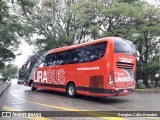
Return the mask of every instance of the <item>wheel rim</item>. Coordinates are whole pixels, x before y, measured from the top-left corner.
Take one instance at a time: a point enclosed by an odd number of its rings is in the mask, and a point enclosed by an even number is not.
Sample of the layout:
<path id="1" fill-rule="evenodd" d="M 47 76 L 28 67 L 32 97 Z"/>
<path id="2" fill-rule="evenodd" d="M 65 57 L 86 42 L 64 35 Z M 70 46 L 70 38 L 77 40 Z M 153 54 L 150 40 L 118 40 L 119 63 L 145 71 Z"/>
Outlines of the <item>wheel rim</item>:
<path id="1" fill-rule="evenodd" d="M 70 86 L 69 89 L 69 93 L 70 95 L 74 95 L 75 91 L 73 86 Z"/>

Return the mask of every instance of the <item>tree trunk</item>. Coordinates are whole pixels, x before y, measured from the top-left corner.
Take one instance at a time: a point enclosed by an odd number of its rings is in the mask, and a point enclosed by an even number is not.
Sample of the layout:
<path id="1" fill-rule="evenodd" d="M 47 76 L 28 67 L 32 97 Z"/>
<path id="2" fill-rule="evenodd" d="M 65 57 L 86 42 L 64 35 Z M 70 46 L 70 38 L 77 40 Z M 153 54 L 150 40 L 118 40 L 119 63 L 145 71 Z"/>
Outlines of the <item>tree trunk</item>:
<path id="1" fill-rule="evenodd" d="M 143 72 L 142 78 L 143 80 L 143 84 L 148 88 L 149 87 L 148 84 L 148 75 L 145 73 L 147 73 L 145 69 Z"/>
<path id="2" fill-rule="evenodd" d="M 144 55 L 144 66 L 145 64 L 144 76 L 145 84 L 147 88 L 149 87 L 148 84 L 148 79 L 147 68 L 146 68 L 148 61 L 148 48 L 149 50 L 148 43 L 148 38 L 149 40 L 148 36 L 148 32 L 147 29 L 144 33 L 144 37 L 145 47 L 146 49 Z"/>
<path id="3" fill-rule="evenodd" d="M 155 78 L 155 88 L 158 87 L 158 78 Z"/>
<path id="4" fill-rule="evenodd" d="M 147 88 L 149 87 L 148 82 L 148 76 L 149 75 L 145 74 L 145 84 Z"/>

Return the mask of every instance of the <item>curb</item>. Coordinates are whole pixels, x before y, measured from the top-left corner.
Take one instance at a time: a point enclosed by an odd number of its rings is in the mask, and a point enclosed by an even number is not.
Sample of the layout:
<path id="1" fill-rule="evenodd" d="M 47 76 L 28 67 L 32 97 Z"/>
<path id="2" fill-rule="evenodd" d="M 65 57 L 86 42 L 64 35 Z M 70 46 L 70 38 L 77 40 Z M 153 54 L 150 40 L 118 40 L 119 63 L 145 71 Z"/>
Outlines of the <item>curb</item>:
<path id="1" fill-rule="evenodd" d="M 136 89 L 133 91 L 138 92 L 149 92 L 147 93 L 151 92 L 149 93 L 156 92 L 160 92 L 160 90 L 154 89 Z"/>
<path id="2" fill-rule="evenodd" d="M 0 98 L 2 96 L 5 91 L 10 85 L 12 83 L 4 83 L 4 84 L 0 86 Z"/>

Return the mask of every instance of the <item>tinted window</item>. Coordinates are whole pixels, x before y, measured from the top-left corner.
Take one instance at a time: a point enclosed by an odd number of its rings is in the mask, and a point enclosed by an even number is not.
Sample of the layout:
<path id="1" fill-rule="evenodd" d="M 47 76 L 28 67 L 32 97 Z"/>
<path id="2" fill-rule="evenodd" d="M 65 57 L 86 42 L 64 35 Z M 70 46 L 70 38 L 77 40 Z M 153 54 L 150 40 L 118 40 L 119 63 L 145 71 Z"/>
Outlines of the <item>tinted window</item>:
<path id="1" fill-rule="evenodd" d="M 123 40 L 122 38 L 115 38 L 114 41 L 114 52 L 117 53 L 126 53 L 132 55 L 134 55 L 135 57 L 136 52 L 135 45 L 134 47 L 133 43 L 127 40 Z"/>
<path id="2" fill-rule="evenodd" d="M 35 64 L 34 67 L 39 67 L 40 66 L 43 67 L 44 66 L 44 62 L 47 54 L 46 53 L 38 59 Z M 41 65 L 42 65 L 43 66 L 41 66 Z"/>
<path id="3" fill-rule="evenodd" d="M 44 64 L 44 66 L 54 66 L 55 65 L 56 55 L 54 54 L 49 54 L 48 56 L 47 54 Z"/>
<path id="4" fill-rule="evenodd" d="M 106 42 L 100 42 L 102 43 L 98 43 L 85 46 L 69 50 L 62 52 L 51 54 L 47 55 L 44 65 L 45 66 L 53 66 L 58 65 L 71 64 L 87 62 L 91 62 L 99 59 L 103 57 L 105 53 L 106 47 Z"/>
<path id="5" fill-rule="evenodd" d="M 24 72 L 25 71 L 19 70 L 18 73 L 18 79 L 23 79 L 25 75 Z"/>

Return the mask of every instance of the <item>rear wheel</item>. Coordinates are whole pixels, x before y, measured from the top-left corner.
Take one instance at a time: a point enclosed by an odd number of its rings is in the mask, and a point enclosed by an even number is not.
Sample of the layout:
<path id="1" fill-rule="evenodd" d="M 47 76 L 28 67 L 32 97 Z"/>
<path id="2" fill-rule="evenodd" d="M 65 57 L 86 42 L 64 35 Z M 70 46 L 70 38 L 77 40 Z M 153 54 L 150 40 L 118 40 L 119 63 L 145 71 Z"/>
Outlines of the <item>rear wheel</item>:
<path id="1" fill-rule="evenodd" d="M 66 91 L 68 96 L 73 98 L 74 97 L 76 96 L 76 87 L 74 83 L 69 83 L 69 85 L 67 87 L 67 91 Z"/>
<path id="2" fill-rule="evenodd" d="M 31 84 L 31 90 L 34 91 L 38 89 L 36 87 L 35 89 L 33 82 Z"/>

